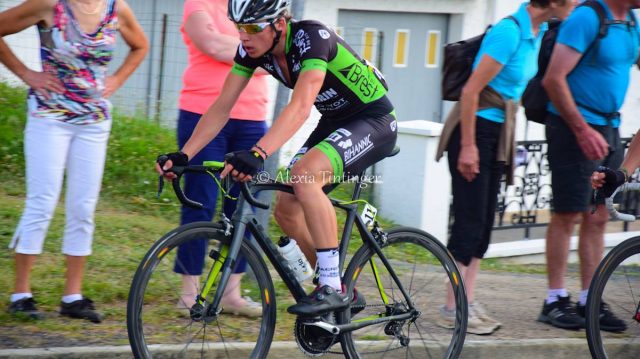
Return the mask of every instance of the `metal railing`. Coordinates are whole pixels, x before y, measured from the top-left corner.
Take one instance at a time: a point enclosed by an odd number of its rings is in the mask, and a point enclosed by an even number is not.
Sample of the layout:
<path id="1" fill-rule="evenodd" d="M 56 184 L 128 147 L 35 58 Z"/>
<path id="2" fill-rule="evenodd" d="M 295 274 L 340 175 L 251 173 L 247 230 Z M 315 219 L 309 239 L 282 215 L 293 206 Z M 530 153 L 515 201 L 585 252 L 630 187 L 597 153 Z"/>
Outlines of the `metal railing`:
<path id="1" fill-rule="evenodd" d="M 531 228 L 547 226 L 549 217 L 552 210 L 551 173 L 547 158 L 547 146 L 546 141 L 519 141 L 517 145 L 516 161 L 517 165 L 513 185 L 507 186 L 504 177 L 501 184 L 501 189 L 498 195 L 498 204 L 496 208 L 496 220 L 493 230 L 523 229 L 523 239 L 530 239 Z M 633 192 L 624 194 L 615 201 L 620 203 L 620 212 L 640 214 L 640 194 Z M 623 138 L 621 140 L 626 151 L 632 138 Z M 623 221 L 621 231 L 628 231 L 628 223 Z M 632 175 L 632 180 L 638 181 L 638 173 Z"/>

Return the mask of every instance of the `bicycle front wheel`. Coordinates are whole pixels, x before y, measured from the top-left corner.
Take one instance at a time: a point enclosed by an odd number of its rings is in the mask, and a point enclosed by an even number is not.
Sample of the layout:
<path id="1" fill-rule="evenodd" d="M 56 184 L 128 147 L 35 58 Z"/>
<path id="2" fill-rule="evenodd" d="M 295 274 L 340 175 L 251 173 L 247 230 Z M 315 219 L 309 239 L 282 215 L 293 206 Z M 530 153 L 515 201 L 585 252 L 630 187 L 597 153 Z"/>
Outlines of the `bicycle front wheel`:
<path id="1" fill-rule="evenodd" d="M 589 291 L 585 314 L 587 339 L 592 356 L 599 359 L 639 358 L 640 352 L 640 237 L 633 237 L 621 243 L 612 249 L 600 264 L 592 280 Z M 626 330 L 621 331 L 620 328 L 606 328 L 606 323 L 601 323 L 600 316 L 600 309 L 604 302 L 611 311 L 625 322 Z"/>
<path id="2" fill-rule="evenodd" d="M 222 312 L 207 311 L 215 293 L 221 274 L 219 268 L 225 259 L 221 244 L 228 244 L 230 237 L 225 237 L 223 228 L 217 223 L 198 222 L 182 226 L 168 233 L 155 243 L 143 259 L 134 277 L 130 290 L 127 311 L 127 324 L 130 344 L 135 358 L 150 358 L 161 351 L 164 357 L 171 351 L 171 358 L 216 358 L 239 357 L 262 358 L 266 357 L 273 337 L 276 317 L 276 307 L 273 284 L 265 263 L 254 246 L 244 241 L 240 250 L 240 257 L 246 258 L 246 270 L 240 281 L 240 294 L 246 301 L 255 301 L 252 306 L 262 313 L 260 317 L 241 316 L 237 308 L 226 308 L 222 302 Z M 186 272 L 186 261 L 177 255 L 178 246 L 206 246 L 203 274 L 193 283 L 201 295 L 209 273 L 220 272 L 213 279 L 213 286 L 206 297 L 203 307 L 192 305 L 191 296 L 182 297 L 182 276 L 175 271 Z M 153 345 L 170 344 L 154 350 Z M 231 293 L 231 281 L 225 293 Z M 194 287 L 189 282 L 186 287 Z"/>
<path id="3" fill-rule="evenodd" d="M 425 232 L 411 228 L 396 228 L 389 231 L 385 242 L 380 243 L 384 255 L 389 262 L 416 310 L 415 315 L 409 320 L 385 322 L 365 327 L 353 332 L 344 333 L 341 339 L 343 351 L 347 357 L 356 358 L 360 357 L 377 358 L 389 357 L 389 351 L 395 350 L 400 351 L 403 357 L 414 358 L 457 358 L 461 352 L 466 332 L 467 316 L 467 302 L 462 278 L 454 261 L 446 249 L 437 239 Z M 411 307 L 380 258 L 370 246 L 365 245 L 356 252 L 344 275 L 344 283 L 349 291 L 354 289 L 364 298 L 353 302 L 367 303 L 361 308 L 344 312 L 342 322 L 361 322 L 396 314 L 411 312 Z M 447 286 L 452 289 L 455 297 L 455 318 L 446 324 L 447 328 L 441 327 L 436 324 L 440 311 L 440 305 L 444 303 Z"/>

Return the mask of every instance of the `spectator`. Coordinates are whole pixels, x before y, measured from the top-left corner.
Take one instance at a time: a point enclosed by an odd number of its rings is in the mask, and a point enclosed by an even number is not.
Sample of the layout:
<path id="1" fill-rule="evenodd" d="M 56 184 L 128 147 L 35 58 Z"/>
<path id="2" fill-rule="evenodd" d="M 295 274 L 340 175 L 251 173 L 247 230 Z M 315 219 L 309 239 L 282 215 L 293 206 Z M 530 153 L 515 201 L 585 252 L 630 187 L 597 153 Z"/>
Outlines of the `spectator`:
<path id="1" fill-rule="evenodd" d="M 183 76 L 183 87 L 180 95 L 177 133 L 179 149 L 183 147 L 192 134 L 200 118 L 214 101 L 220 96 L 225 78 L 232 68 L 234 56 L 239 45 L 238 30 L 227 17 L 227 0 L 185 0 L 181 32 L 189 53 L 188 64 Z M 193 164 L 201 164 L 206 160 L 223 161 L 226 153 L 241 150 L 249 150 L 266 132 L 267 83 L 265 76 L 260 75 L 253 77 L 230 112 L 230 118 L 220 133 L 195 156 L 189 162 Z M 190 309 L 200 288 L 200 281 L 208 242 L 204 240 L 179 246 L 175 272 L 182 274 L 183 290 L 179 305 Z M 209 175 L 187 173 L 185 177 L 185 192 L 188 197 L 204 204 L 204 209 L 194 209 L 184 205 L 181 210 L 181 224 L 212 220 L 217 202 L 218 187 Z M 240 283 L 247 261 L 242 258 L 231 276 L 223 298 L 223 311 L 249 316 L 260 316 L 262 311 L 260 305 L 240 295 Z M 237 202 L 225 198 L 223 208 L 225 215 L 230 219 Z M 237 197 L 240 188 L 235 185 L 230 196 Z"/>
<path id="2" fill-rule="evenodd" d="M 638 26 L 630 9 L 640 6 L 640 0 L 609 0 L 597 2 L 594 6 L 603 6 L 608 20 L 614 20 L 606 26 L 607 35 L 597 40 L 601 20 L 592 6 L 580 6 L 560 27 L 557 40 L 543 83 L 551 101 L 546 121 L 546 135 L 548 143 L 548 158 L 552 176 L 553 211 L 546 235 L 546 254 L 549 286 L 548 293 L 538 320 L 563 329 L 578 329 L 583 327 L 588 288 L 595 270 L 603 255 L 604 232 L 608 217 L 602 198 L 596 199 L 596 211 L 592 214 L 589 207 L 592 194 L 590 186 L 590 177 L 599 164 L 617 169 L 622 162 L 623 154 L 619 133 L 620 117 L 619 112 L 629 85 L 630 67 L 637 61 L 639 50 Z M 580 260 L 581 290 L 576 306 L 571 301 L 565 283 L 565 277 L 570 240 L 574 225 L 580 222 L 578 251 Z M 624 322 L 615 316 L 606 306 L 602 306 L 600 320 L 601 329 L 616 331 L 624 330 Z"/>
<path id="3" fill-rule="evenodd" d="M 473 72 L 463 89 L 460 100 L 448 117 L 439 146 L 437 160 L 447 150 L 452 183 L 454 221 L 447 247 L 457 262 L 465 281 L 469 306 L 468 333 L 490 335 L 502 324 L 489 316 L 475 297 L 476 280 L 481 261 L 489 246 L 494 219 L 500 180 L 505 171 L 511 183 L 513 164 L 515 114 L 519 100 L 528 82 L 537 72 L 537 60 L 542 37 L 547 29 L 547 22 L 551 17 L 566 18 L 576 4 L 574 0 L 533 0 L 521 5 L 517 12 L 502 20 L 492 27 L 483 40 L 473 65 Z M 438 324 L 453 329 L 455 321 L 455 306 L 453 293 L 448 289 L 446 303 L 441 309 Z"/>
<path id="4" fill-rule="evenodd" d="M 10 245 L 15 250 L 16 276 L 9 312 L 37 319 L 41 318 L 30 288 L 30 273 L 37 255 L 41 253 L 45 236 L 59 197 L 66 168 L 66 220 L 62 248 L 66 258 L 66 281 L 60 309 L 61 315 L 98 322 L 102 319 L 90 299 L 82 295 L 81 287 L 87 256 L 91 255 L 94 227 L 94 213 L 99 194 L 111 122 L 111 106 L 108 99 L 125 81 L 142 61 L 148 49 L 147 40 L 132 11 L 124 0 L 27 0 L 21 4 L 0 13 L 0 61 L 29 86 L 27 123 L 25 131 L 26 188 L 27 192 L 25 208 Z M 2 37 L 19 32 L 35 24 L 40 37 L 42 73 L 28 69 L 7 46 Z M 131 49 L 123 63 L 113 75 L 107 75 L 107 66 L 114 52 L 117 30 Z"/>

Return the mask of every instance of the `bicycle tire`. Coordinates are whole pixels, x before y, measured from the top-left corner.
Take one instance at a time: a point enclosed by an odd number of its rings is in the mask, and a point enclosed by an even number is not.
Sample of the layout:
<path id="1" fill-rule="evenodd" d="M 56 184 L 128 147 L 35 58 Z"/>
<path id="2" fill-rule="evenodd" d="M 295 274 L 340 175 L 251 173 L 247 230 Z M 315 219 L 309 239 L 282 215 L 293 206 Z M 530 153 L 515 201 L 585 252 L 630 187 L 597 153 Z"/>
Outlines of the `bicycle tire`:
<path id="1" fill-rule="evenodd" d="M 421 230 L 405 227 L 398 227 L 387 232 L 387 240 L 381 247 L 384 253 L 421 315 L 414 322 L 394 323 L 400 326 L 392 327 L 389 322 L 362 328 L 353 332 L 349 332 L 341 334 L 341 343 L 344 355 L 348 358 L 365 358 L 383 357 L 390 350 L 406 350 L 405 357 L 428 357 L 457 358 L 461 352 L 466 334 L 467 316 L 467 301 L 462 279 L 454 260 L 441 242 L 431 235 Z M 344 276 L 344 285 L 350 293 L 355 286 L 359 295 L 365 295 L 366 306 L 362 312 L 351 318 L 351 311 L 344 311 L 339 316 L 339 322 L 344 323 L 381 314 L 382 308 L 404 306 L 404 298 L 398 289 L 374 250 L 369 245 L 363 245 L 351 259 Z M 456 305 L 456 314 L 452 330 L 435 326 L 435 319 L 439 313 L 439 307 L 433 303 L 444 303 L 446 283 L 452 283 Z M 389 298 L 385 306 L 373 274 L 375 270 L 382 279 L 381 283 L 385 288 L 384 292 Z M 401 331 L 410 341 L 406 347 L 396 335 L 390 335 L 387 331 L 394 332 Z M 369 262 L 372 258 L 376 264 L 376 270 Z M 429 335 L 429 341 L 422 335 Z"/>
<path id="2" fill-rule="evenodd" d="M 591 282 L 585 312 L 585 323 L 587 340 L 592 357 L 598 359 L 637 358 L 640 354 L 640 322 L 634 318 L 640 299 L 640 236 L 627 239 L 612 249 L 599 265 Z M 627 329 L 621 333 L 607 333 L 600 327 L 600 305 L 604 300 L 612 310 L 622 314 L 622 319 L 626 319 Z"/>
<path id="3" fill-rule="evenodd" d="M 209 324 L 205 320 L 195 321 L 190 317 L 189 309 L 178 309 L 176 305 L 181 292 L 181 276 L 173 271 L 174 265 L 181 265 L 180 261 L 175 260 L 178 245 L 204 239 L 207 239 L 207 254 L 213 249 L 218 249 L 220 243 L 228 243 L 231 237 L 225 237 L 221 224 L 207 222 L 197 222 L 178 227 L 165 235 L 154 243 L 141 262 L 136 272 L 131 285 L 127 307 L 127 326 L 130 344 L 135 358 L 151 358 L 155 352 L 148 346 L 156 344 L 174 344 L 169 347 L 163 347 L 163 354 L 168 350 L 174 351 L 172 357 L 188 357 L 198 350 L 201 357 L 205 357 L 205 351 L 216 357 L 239 357 L 262 358 L 266 357 L 274 335 L 276 316 L 276 308 L 274 286 L 267 267 L 257 247 L 244 240 L 239 253 L 247 260 L 247 271 L 242 280 L 241 288 L 244 293 L 248 292 L 262 304 L 262 317 L 252 319 L 221 313 Z M 214 261 L 208 254 L 199 286 L 201 288 Z M 210 301 L 216 291 L 214 286 L 205 300 Z M 236 344 L 245 340 L 250 337 L 251 344 L 247 345 Z"/>

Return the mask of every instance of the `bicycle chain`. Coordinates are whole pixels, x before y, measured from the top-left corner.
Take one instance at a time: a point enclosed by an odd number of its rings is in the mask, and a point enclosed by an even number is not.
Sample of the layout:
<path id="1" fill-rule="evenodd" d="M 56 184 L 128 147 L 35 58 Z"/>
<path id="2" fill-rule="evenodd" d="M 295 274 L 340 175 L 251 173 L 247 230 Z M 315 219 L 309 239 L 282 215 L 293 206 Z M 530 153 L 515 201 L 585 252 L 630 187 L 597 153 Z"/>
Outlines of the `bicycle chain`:
<path id="1" fill-rule="evenodd" d="M 339 352 L 335 351 L 331 351 L 331 347 L 336 344 L 337 339 L 339 335 L 334 335 L 330 345 L 328 347 L 329 349 L 321 351 L 322 350 L 318 350 L 318 353 L 314 355 L 306 352 L 301 349 L 304 355 L 310 357 L 316 357 L 328 354 L 341 355 L 345 354 L 341 351 Z M 378 354 L 387 352 L 391 350 L 397 350 L 403 348 L 403 346 L 400 346 L 392 348 L 388 348 L 384 350 L 372 351 L 364 353 L 366 354 Z M 362 305 L 352 306 L 349 308 L 365 308 L 382 307 L 386 307 L 386 304 L 373 304 L 369 305 Z"/>

